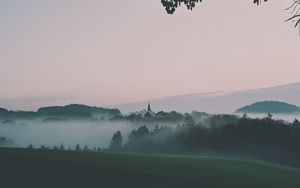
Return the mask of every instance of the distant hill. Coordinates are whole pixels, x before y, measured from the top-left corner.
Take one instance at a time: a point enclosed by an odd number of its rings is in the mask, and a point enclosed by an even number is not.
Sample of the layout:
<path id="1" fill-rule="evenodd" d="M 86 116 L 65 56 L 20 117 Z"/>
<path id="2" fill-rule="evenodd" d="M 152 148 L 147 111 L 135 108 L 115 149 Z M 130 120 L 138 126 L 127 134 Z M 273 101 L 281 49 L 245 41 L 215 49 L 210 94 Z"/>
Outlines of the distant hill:
<path id="1" fill-rule="evenodd" d="M 78 104 L 69 104 L 71 105 L 61 106 L 57 106 L 43 107 L 39 109 L 35 112 L 36 111 L 10 111 L 6 109 L 2 108 L 0 108 L 0 119 L 6 119 L 8 118 L 15 119 L 13 118 L 22 119 L 46 118 L 46 120 L 54 120 L 66 118 L 84 118 L 101 117 L 105 116 L 108 117 L 112 117 L 120 114 L 121 113 L 119 109 L 114 109 L 98 107 L 84 105 Z"/>
<path id="2" fill-rule="evenodd" d="M 290 104 L 284 102 L 274 101 L 260 101 L 262 102 L 257 102 L 250 105 L 245 106 L 236 110 L 237 113 L 275 113 L 273 114 L 280 113 L 300 113 L 300 107 Z"/>
<path id="3" fill-rule="evenodd" d="M 182 95 L 151 100 L 144 101 L 133 103 L 122 104 L 114 106 L 121 110 L 124 113 L 132 112 L 140 110 L 145 109 L 148 102 L 150 102 L 151 106 L 154 111 L 170 111 L 174 110 L 178 112 L 192 112 L 193 110 L 211 113 L 231 113 L 240 107 L 260 101 L 284 101 L 291 104 L 300 105 L 300 83 L 293 83 L 295 84 L 290 84 L 251 90 L 240 91 L 224 92 L 202 93 L 187 95 Z"/>
<path id="4" fill-rule="evenodd" d="M 41 114 L 39 115 L 50 116 L 66 116 L 85 117 L 90 117 L 94 114 L 101 114 L 112 115 L 116 115 L 120 114 L 120 111 L 117 109 L 111 109 L 99 107 L 90 106 L 78 104 L 70 104 L 72 105 L 61 106 L 45 107 L 38 109 L 37 113 Z"/>
<path id="5" fill-rule="evenodd" d="M 197 111 L 211 113 L 232 113 L 237 109 L 243 106 L 254 103 L 258 101 L 283 101 L 300 106 L 300 81 L 299 83 L 280 85 L 278 86 L 238 91 L 223 91 L 204 93 L 200 91 L 194 94 L 170 96 L 168 97 L 157 99 L 148 99 L 144 101 L 134 102 L 110 106 L 110 108 L 118 108 L 124 113 L 140 111 L 147 108 L 148 101 L 151 103 L 152 110 L 156 112 L 161 111 L 167 111 L 188 112 Z M 74 98 L 70 96 L 66 97 L 48 98 L 45 96 L 40 98 L 15 98 L 9 99 L 0 97 L 0 106 L 5 108 L 16 109 L 20 108 L 29 110 L 36 109 L 47 104 L 69 104 L 74 101 L 78 101 L 76 97 Z M 79 103 L 83 103 L 98 104 L 100 100 L 88 98 L 79 100 Z"/>

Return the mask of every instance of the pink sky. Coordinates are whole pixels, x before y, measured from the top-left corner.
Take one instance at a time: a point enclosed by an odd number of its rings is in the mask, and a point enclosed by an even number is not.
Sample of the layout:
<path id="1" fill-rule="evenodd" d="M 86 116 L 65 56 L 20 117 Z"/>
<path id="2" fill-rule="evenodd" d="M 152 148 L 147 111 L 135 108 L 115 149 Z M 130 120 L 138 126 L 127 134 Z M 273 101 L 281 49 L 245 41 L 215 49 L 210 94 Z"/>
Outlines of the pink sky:
<path id="1" fill-rule="evenodd" d="M 252 0 L 237 0 L 225 1 L 207 0 L 200 4 L 191 12 L 182 7 L 172 16 L 166 14 L 159 0 L 120 0 L 116 1 L 82 0 L 50 0 L 46 1 L 32 0 L 25 1 L 19 0 L 2 0 L 0 4 L 0 99 L 16 102 L 20 99 L 37 99 L 42 100 L 39 104 L 46 105 L 76 102 L 102 106 L 182 94 L 226 90 L 240 90 L 278 85 L 300 81 L 300 62 L 299 58 L 300 40 L 297 29 L 293 29 L 293 23 L 287 23 L 283 21 L 290 16 L 284 9 L 290 5 L 292 1 L 286 0 L 273 0 L 258 7 L 252 4 Z M 32 100 L 32 108 L 36 102 Z M 6 107 L 10 107 L 8 102 Z M 25 107 L 20 104 L 20 108 Z"/>

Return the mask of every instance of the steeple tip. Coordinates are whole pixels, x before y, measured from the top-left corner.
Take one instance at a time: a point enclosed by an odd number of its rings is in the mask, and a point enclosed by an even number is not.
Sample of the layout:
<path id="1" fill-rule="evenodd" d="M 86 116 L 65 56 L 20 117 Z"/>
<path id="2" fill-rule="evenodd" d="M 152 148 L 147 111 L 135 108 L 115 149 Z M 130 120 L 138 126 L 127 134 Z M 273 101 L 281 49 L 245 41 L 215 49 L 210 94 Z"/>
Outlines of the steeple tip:
<path id="1" fill-rule="evenodd" d="M 148 101 L 148 106 L 147 110 L 148 112 L 152 112 L 151 107 L 149 102 Z"/>

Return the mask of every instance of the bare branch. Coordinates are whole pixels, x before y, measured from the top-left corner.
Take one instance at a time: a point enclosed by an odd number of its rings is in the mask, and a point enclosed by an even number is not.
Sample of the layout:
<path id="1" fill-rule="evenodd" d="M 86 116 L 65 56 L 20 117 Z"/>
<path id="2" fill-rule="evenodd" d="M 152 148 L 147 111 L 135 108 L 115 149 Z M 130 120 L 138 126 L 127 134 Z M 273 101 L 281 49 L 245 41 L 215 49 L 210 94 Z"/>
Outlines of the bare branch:
<path id="1" fill-rule="evenodd" d="M 294 15 L 285 21 L 289 21 L 296 22 L 295 26 L 293 27 L 295 27 L 299 26 L 300 20 L 300 0 L 294 0 L 294 2 L 291 6 L 286 9 L 287 10 L 292 10 L 291 13 L 292 14 Z"/>

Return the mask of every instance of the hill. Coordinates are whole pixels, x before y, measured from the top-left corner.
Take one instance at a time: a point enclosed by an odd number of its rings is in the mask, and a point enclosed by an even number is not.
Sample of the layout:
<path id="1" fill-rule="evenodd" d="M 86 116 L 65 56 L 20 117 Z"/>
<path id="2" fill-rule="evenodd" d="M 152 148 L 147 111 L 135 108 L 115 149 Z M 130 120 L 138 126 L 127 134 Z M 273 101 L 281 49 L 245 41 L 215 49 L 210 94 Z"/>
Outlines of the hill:
<path id="1" fill-rule="evenodd" d="M 139 111 L 146 108 L 149 101 L 154 111 L 169 111 L 186 112 L 199 111 L 211 113 L 233 113 L 237 108 L 260 101 L 272 100 L 273 101 L 284 101 L 291 104 L 300 105 L 300 83 L 295 83 L 293 84 L 288 84 L 271 87 L 269 87 L 238 91 L 227 91 L 209 92 L 207 93 L 201 92 L 193 94 L 170 96 L 158 99 L 149 99 L 145 101 L 127 103 L 111 106 L 111 108 L 118 108 L 124 113 Z M 78 101 L 77 98 L 69 98 L 67 101 L 64 97 L 49 100 L 46 96 L 43 98 L 32 98 L 24 99 L 20 98 L 8 99 L 0 97 L 0 103 L 1 107 L 20 109 L 36 109 L 41 106 L 45 106 L 45 104 L 59 104 L 72 103 L 72 101 Z M 87 103 L 98 104 L 98 100 L 91 100 Z M 85 103 L 88 101 L 83 99 L 79 103 Z"/>
<path id="2" fill-rule="evenodd" d="M 79 104 L 69 104 L 71 105 L 61 106 L 56 106 L 44 107 L 40 108 L 36 111 L 10 111 L 6 109 L 2 108 L 0 108 L 0 119 L 13 118 L 22 119 L 26 119 L 45 118 L 48 120 L 66 118 L 84 118 L 101 117 L 108 116 L 106 117 L 111 117 L 121 114 L 120 110 L 116 109 L 105 108 L 99 107 L 90 106 Z"/>
<path id="3" fill-rule="evenodd" d="M 0 150 L 0 161 L 5 161 L 1 166 L 0 176 L 1 175 L 0 187 L 45 187 L 99 187 L 148 188 L 159 187 L 170 188 L 183 187 L 190 188 L 194 187 L 217 188 L 251 188 L 280 188 L 285 187 L 292 188 L 296 188 L 300 187 L 300 170 L 283 166 L 252 161 L 227 159 L 223 158 L 204 157 L 161 156 L 130 154 L 81 152 L 65 151 L 29 150 L 20 149 L 1 149 Z"/>
<path id="4" fill-rule="evenodd" d="M 92 117 L 93 114 L 113 115 L 117 115 L 121 113 L 120 112 L 118 109 L 111 109 L 99 107 L 90 106 L 78 104 L 69 104 L 71 105 L 61 106 L 56 106 L 39 108 L 37 112 L 38 113 L 41 115 L 48 116 L 62 116 L 81 117 Z"/>
<path id="5" fill-rule="evenodd" d="M 284 102 L 274 101 L 260 101 L 262 102 L 257 102 L 250 105 L 245 106 L 236 110 L 237 113 L 271 113 L 275 114 L 280 113 L 295 113 L 300 112 L 300 107 L 290 104 Z"/>
<path id="6" fill-rule="evenodd" d="M 180 112 L 202 111 L 210 113 L 231 113 L 235 111 L 239 107 L 254 103 L 258 101 L 265 101 L 269 100 L 276 101 L 284 101 L 293 104 L 300 105 L 300 83 L 294 83 L 296 84 L 279 85 L 281 86 L 270 87 L 240 91 L 226 91 L 206 93 L 200 93 L 184 95 L 173 96 L 164 98 L 151 100 L 132 103 L 122 104 L 115 106 L 123 112 L 127 112 L 136 111 L 141 109 L 145 109 L 148 102 L 150 102 L 152 107 L 154 111 L 170 111 L 174 110 Z"/>

